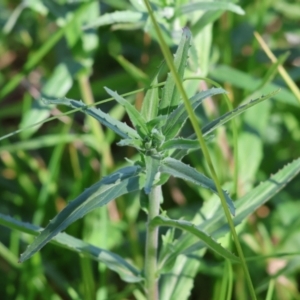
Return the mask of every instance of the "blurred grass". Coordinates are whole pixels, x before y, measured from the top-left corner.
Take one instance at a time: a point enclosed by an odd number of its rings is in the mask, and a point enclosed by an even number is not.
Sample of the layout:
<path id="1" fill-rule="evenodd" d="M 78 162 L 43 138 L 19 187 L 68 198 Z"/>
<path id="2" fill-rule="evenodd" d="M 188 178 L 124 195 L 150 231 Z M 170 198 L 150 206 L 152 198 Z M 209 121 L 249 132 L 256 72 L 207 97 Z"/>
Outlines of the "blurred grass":
<path id="1" fill-rule="evenodd" d="M 95 3 L 47 2 L 37 1 L 27 4 L 15 20 L 10 19 L 14 11 L 20 9 L 18 1 L 1 1 L 0 6 L 1 41 L 0 50 L 0 136 L 59 113 L 57 109 L 46 109 L 37 102 L 41 92 L 53 97 L 65 96 L 85 100 L 84 86 L 90 88 L 95 102 L 107 98 L 103 85 L 122 93 L 146 86 L 162 59 L 156 40 L 141 29 L 145 24 L 113 24 L 83 32 L 80 27 L 88 19 L 119 10 L 133 9 L 129 1 L 103 1 L 101 9 L 95 9 Z M 195 21 L 192 32 L 201 34 L 194 39 L 203 46 L 199 61 L 202 72 L 225 86 L 233 106 L 237 106 L 250 96 L 267 93 L 280 87 L 281 91 L 269 102 L 253 108 L 239 118 L 239 158 L 238 195 L 243 195 L 254 185 L 276 171 L 289 161 L 300 156 L 300 110 L 296 98 L 278 74 L 262 87 L 266 75 L 272 64 L 254 39 L 253 32 L 258 30 L 277 58 L 286 51 L 291 52 L 282 65 L 295 83 L 299 86 L 300 36 L 298 15 L 299 1 L 243 1 L 238 3 L 245 11 L 245 15 L 235 15 L 230 12 L 206 12 L 201 20 L 188 20 L 187 16 L 177 16 L 177 33 L 189 21 Z M 29 132 L 0 141 L 0 212 L 22 220 L 44 226 L 66 203 L 99 178 L 121 165 L 124 157 L 132 157 L 135 153 L 129 149 L 116 147 L 114 134 L 107 130 L 100 131 L 79 113 L 70 118 L 53 121 Z M 0 242 L 0 299 L 82 299 L 86 291 L 92 299 L 142 299 L 139 285 L 126 285 L 113 273 L 100 264 L 84 259 L 80 262 L 77 255 L 49 245 L 31 260 L 21 265 L 16 264 L 16 259 L 31 237 L 1 226 Z M 128 195 L 117 200 L 115 204 L 99 210 L 72 225 L 67 232 L 97 246 L 113 250 L 123 257 L 132 259 L 138 266 L 142 265 L 145 215 L 139 211 L 138 195 Z M 299 224 L 299 177 L 266 205 L 259 209 L 242 228 L 241 240 L 247 256 L 272 254 L 298 251 L 300 237 Z M 299 286 L 300 256 L 287 257 L 253 261 L 249 267 L 257 288 L 258 299 L 284 299 L 300 299 Z M 192 219 L 200 204 L 198 198 L 208 199 L 208 193 L 174 179 L 164 190 L 165 198 L 164 208 L 170 216 L 181 216 L 184 211 L 187 219 Z M 198 269 L 190 299 L 218 299 L 223 271 L 213 255 L 208 254 Z M 215 144 L 209 145 L 221 182 L 232 190 L 233 166 L 232 135 L 230 131 L 218 130 Z M 204 108 L 197 112 L 203 123 L 228 110 L 224 101 L 206 101 Z M 240 270 L 234 266 L 233 299 L 243 299 L 243 281 Z M 113 103 L 109 102 L 101 105 L 102 109 L 123 118 L 124 111 Z M 207 168 L 198 153 L 187 158 L 199 169 Z M 139 106 L 143 96 L 141 92 L 130 97 Z M 200 89 L 206 89 L 207 85 L 201 84 Z M 225 265 L 226 273 L 231 269 Z"/>

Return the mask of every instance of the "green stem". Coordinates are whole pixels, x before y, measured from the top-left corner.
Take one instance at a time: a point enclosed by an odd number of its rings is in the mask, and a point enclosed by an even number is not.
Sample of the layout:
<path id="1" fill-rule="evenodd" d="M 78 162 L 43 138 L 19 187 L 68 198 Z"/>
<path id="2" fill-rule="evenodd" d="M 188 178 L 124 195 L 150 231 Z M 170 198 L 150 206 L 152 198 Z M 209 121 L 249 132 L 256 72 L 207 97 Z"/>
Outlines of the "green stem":
<path id="1" fill-rule="evenodd" d="M 159 215 L 160 202 L 162 198 L 162 193 L 161 186 L 154 186 L 151 191 L 149 195 L 149 204 L 148 211 L 147 230 L 146 242 L 145 265 L 145 270 L 146 288 L 147 300 L 159 300 L 158 294 L 157 269 L 157 261 L 158 239 L 158 226 L 150 226 L 150 222 L 157 216 Z"/>

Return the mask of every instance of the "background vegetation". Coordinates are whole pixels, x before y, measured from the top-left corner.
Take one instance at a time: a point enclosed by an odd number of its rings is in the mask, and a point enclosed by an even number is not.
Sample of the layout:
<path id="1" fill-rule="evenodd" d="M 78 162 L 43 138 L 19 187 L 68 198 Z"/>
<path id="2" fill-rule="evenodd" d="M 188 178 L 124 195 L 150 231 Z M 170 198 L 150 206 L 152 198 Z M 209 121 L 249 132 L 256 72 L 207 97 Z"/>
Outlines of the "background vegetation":
<path id="1" fill-rule="evenodd" d="M 0 1 L 1 42 L 0 47 L 0 121 L 0 137 L 62 113 L 56 108 L 50 109 L 38 100 L 42 95 L 80 99 L 89 104 L 108 98 L 103 86 L 125 93 L 148 86 L 163 58 L 152 27 L 141 1 L 46 1 Z M 174 53 L 184 26 L 189 26 L 193 34 L 198 56 L 197 64 L 192 66 L 192 72 L 216 80 L 228 91 L 233 107 L 281 87 L 281 91 L 270 100 L 256 106 L 238 118 L 238 186 L 234 187 L 232 135 L 230 127 L 218 129 L 214 142 L 209 145 L 218 175 L 224 187 L 238 198 L 300 155 L 299 95 L 276 70 L 253 35 L 256 30 L 264 39 L 276 57 L 280 57 L 285 69 L 295 84 L 300 83 L 300 35 L 299 26 L 300 2 L 279 0 L 241 1 L 230 9 L 188 11 L 188 1 L 158 1 L 154 1 L 158 21 L 164 30 L 165 38 Z M 0 141 L 0 212 L 20 220 L 44 227 L 54 215 L 92 183 L 121 166 L 125 157 L 132 159 L 137 154 L 130 148 L 117 148 L 115 134 L 77 112 L 28 129 Z M 1 226 L 0 245 L 0 299 L 93 299 L 94 295 L 98 299 L 143 299 L 139 285 L 122 282 L 119 276 L 101 264 L 79 257 L 77 253 L 50 244 L 24 264 L 17 264 L 19 255 L 34 238 L 21 231 Z M 300 195 L 299 174 L 287 187 L 259 209 L 239 228 L 240 238 L 246 256 L 270 256 L 251 261 L 249 268 L 258 298 L 266 300 L 268 287 L 274 287 L 273 299 L 299 299 Z M 96 246 L 111 250 L 131 260 L 141 268 L 143 264 L 146 215 L 140 209 L 138 194 L 129 194 L 104 207 L 94 211 L 70 226 L 66 232 Z M 170 217 L 191 220 L 204 203 L 214 203 L 207 191 L 171 178 L 163 190 L 164 198 L 163 208 Z M 209 251 L 201 261 L 189 299 L 219 299 L 225 266 Z M 220 96 L 207 100 L 197 113 L 202 124 L 226 112 L 228 108 Z M 242 270 L 234 265 L 233 299 L 248 299 Z M 107 100 L 100 108 L 116 118 L 129 122 L 122 107 Z M 186 162 L 207 174 L 208 170 L 199 151 L 187 157 Z M 143 90 L 128 96 L 138 108 L 142 105 Z M 186 86 L 189 90 L 207 89 L 209 84 L 197 81 Z"/>

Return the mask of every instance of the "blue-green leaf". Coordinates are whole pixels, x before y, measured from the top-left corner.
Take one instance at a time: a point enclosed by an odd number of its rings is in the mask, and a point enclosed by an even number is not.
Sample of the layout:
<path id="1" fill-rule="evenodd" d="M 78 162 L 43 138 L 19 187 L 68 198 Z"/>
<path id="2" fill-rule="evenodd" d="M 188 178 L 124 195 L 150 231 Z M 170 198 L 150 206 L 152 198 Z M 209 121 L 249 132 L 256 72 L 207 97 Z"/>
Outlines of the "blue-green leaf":
<path id="1" fill-rule="evenodd" d="M 275 195 L 281 190 L 296 176 L 300 173 L 300 158 L 299 158 L 289 164 L 265 181 L 253 189 L 244 196 L 235 202 L 236 208 L 236 215 L 233 220 L 236 227 L 239 224 Z M 220 204 L 219 208 L 215 211 L 214 215 L 197 226 L 199 229 L 204 231 L 215 238 L 220 238 L 230 231 L 226 218 L 223 212 Z M 182 235 L 179 239 L 177 244 L 174 247 L 173 253 L 170 253 L 170 256 L 167 260 L 173 261 L 175 257 L 182 253 L 189 254 L 206 246 L 201 242 L 196 242 L 195 238 L 184 235 Z"/>
<path id="2" fill-rule="evenodd" d="M 114 271 L 119 274 L 122 279 L 127 282 L 139 282 L 143 279 L 139 270 L 128 262 L 118 255 L 112 252 L 95 246 L 87 243 L 79 239 L 73 237 L 65 233 L 60 233 L 49 242 L 56 245 L 84 255 L 89 257 L 95 260 L 103 263 L 110 269 Z M 9 228 L 33 235 L 37 235 L 44 229 L 40 227 L 32 224 L 19 221 L 9 216 L 0 213 L 0 224 Z"/>
<path id="3" fill-rule="evenodd" d="M 162 127 L 162 131 L 164 135 L 165 135 L 167 139 L 175 137 L 178 134 L 185 123 L 188 117 L 187 111 L 186 111 L 184 103 L 181 103 L 168 117 L 165 125 Z M 200 105 L 205 98 L 218 94 L 226 93 L 225 89 L 219 88 L 213 88 L 208 90 L 197 93 L 196 95 L 190 98 L 191 105 L 194 111 L 199 105 Z"/>
<path id="4" fill-rule="evenodd" d="M 231 11 L 238 14 L 243 15 L 245 14 L 244 10 L 239 6 L 235 5 L 234 3 L 217 1 L 213 1 L 211 2 L 196 2 L 185 4 L 179 7 L 178 9 L 178 13 L 185 14 L 189 14 L 198 10 L 206 11 L 215 10 L 223 10 Z"/>
<path id="5" fill-rule="evenodd" d="M 145 96 L 143 100 L 141 111 L 141 113 L 148 122 L 152 120 L 157 117 L 158 113 L 159 103 L 159 88 L 160 87 L 156 86 L 159 82 L 161 76 L 162 77 L 166 72 L 166 65 L 164 61 L 160 66 L 158 71 L 156 75 L 152 81 L 151 86 L 146 92 Z"/>
<path id="6" fill-rule="evenodd" d="M 200 149 L 199 141 L 194 139 L 176 138 L 174 139 L 169 140 L 165 142 L 164 142 L 160 149 L 161 150 L 179 149 L 184 150 L 191 150 Z M 204 140 L 209 141 L 214 137 L 212 135 L 210 136 L 209 136 Z"/>
<path id="7" fill-rule="evenodd" d="M 161 162 L 160 172 L 168 174 L 191 182 L 197 185 L 201 186 L 210 190 L 214 193 L 218 195 L 217 189 L 213 181 L 204 175 L 200 173 L 195 169 L 187 165 L 182 162 L 172 158 L 166 158 Z M 223 191 L 228 207 L 230 211 L 233 216 L 235 215 L 235 208 L 232 200 L 226 191 Z"/>
<path id="8" fill-rule="evenodd" d="M 99 27 L 118 23 L 135 23 L 139 22 L 144 21 L 147 19 L 147 14 L 145 13 L 131 11 L 127 10 L 129 11 L 119 11 L 111 13 L 108 13 L 101 16 L 89 24 L 86 25 L 82 28 L 85 30 L 91 28 Z"/>
<path id="9" fill-rule="evenodd" d="M 117 144 L 119 146 L 130 146 L 136 148 L 137 150 L 141 150 L 143 145 L 143 144 L 142 140 L 138 139 L 124 139 L 120 140 Z"/>
<path id="10" fill-rule="evenodd" d="M 168 226 L 178 228 L 182 230 L 186 231 L 198 237 L 205 245 L 206 246 L 221 256 L 234 262 L 240 262 L 240 259 L 236 256 L 224 248 L 219 244 L 210 236 L 205 232 L 199 229 L 192 223 L 187 221 L 181 220 L 174 220 L 161 216 L 157 216 L 151 221 L 150 226 Z"/>
<path id="11" fill-rule="evenodd" d="M 176 86 L 173 76 L 169 72 L 166 82 L 165 86 L 162 93 L 162 98 L 160 104 L 159 114 L 167 115 L 175 109 L 178 105 L 180 101 L 180 94 Z M 175 67 L 180 78 L 183 79 L 184 73 L 185 67 L 186 69 L 188 51 L 190 46 L 191 34 L 188 28 L 184 28 L 183 31 L 182 37 L 179 44 L 177 51 L 175 55 L 174 62 Z"/>
<path id="12" fill-rule="evenodd" d="M 144 189 L 146 194 L 149 194 L 153 185 L 155 178 L 156 174 L 157 174 L 159 169 L 160 161 L 158 158 L 156 158 L 149 156 L 145 156 L 146 170 L 146 178 L 145 187 Z"/>
<path id="13" fill-rule="evenodd" d="M 74 108 L 78 108 L 87 114 L 91 116 L 112 130 L 120 136 L 126 139 L 129 138 L 140 138 L 137 132 L 126 124 L 119 121 L 113 118 L 109 115 L 105 113 L 101 110 L 93 107 L 89 107 L 81 101 L 77 101 L 72 99 L 65 98 L 59 99 L 42 98 L 48 104 L 56 104 L 56 105 L 60 104 L 68 106 Z"/>
<path id="14" fill-rule="evenodd" d="M 108 94 L 112 96 L 117 102 L 123 106 L 127 112 L 132 123 L 141 137 L 146 137 L 149 133 L 146 123 L 146 121 L 137 109 L 126 100 L 117 93 L 113 91 L 106 87 L 104 87 L 104 88 Z"/>
<path id="15" fill-rule="evenodd" d="M 69 225 L 93 210 L 104 205 L 118 197 L 124 194 L 141 189 L 144 185 L 144 177 L 139 166 L 130 166 L 119 170 L 111 175 L 104 178 L 87 189 L 73 201 L 68 204 L 48 225 L 20 257 L 20 263 L 28 259 L 39 250 L 55 236 Z"/>
<path id="16" fill-rule="evenodd" d="M 251 107 L 270 98 L 271 98 L 279 92 L 279 90 L 275 91 L 273 91 L 273 92 L 254 100 L 252 100 L 249 102 L 236 108 L 233 110 L 226 113 L 220 117 L 214 120 L 202 128 L 202 132 L 204 136 L 210 133 L 214 130 L 227 122 Z"/>

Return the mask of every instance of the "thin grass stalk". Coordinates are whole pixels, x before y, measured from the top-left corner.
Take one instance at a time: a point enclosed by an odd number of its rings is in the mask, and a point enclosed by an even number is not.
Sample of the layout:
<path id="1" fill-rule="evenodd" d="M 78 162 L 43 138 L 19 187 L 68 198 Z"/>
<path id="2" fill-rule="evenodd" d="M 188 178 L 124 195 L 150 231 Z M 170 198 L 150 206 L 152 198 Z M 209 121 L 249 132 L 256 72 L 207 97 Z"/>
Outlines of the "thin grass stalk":
<path id="1" fill-rule="evenodd" d="M 278 67 L 278 71 L 283 79 L 291 90 L 292 92 L 295 96 L 299 103 L 300 103 L 300 91 L 298 87 L 286 71 L 282 65 L 279 65 Z M 276 57 L 272 52 L 258 32 L 254 32 L 254 35 L 262 48 L 273 63 L 275 63 L 277 62 L 277 58 Z"/>
<path id="2" fill-rule="evenodd" d="M 86 300 L 94 300 L 95 298 L 95 293 L 94 278 L 92 270 L 91 261 L 91 259 L 87 257 L 81 256 L 80 259 L 80 264 L 82 276 L 82 280 L 84 292 L 84 296 Z"/>
<path id="3" fill-rule="evenodd" d="M 240 257 L 242 266 L 246 279 L 250 294 L 252 299 L 256 300 L 255 292 L 249 272 L 245 259 L 243 251 L 241 246 L 235 229 L 234 224 L 227 206 L 225 198 L 221 188 L 220 183 L 214 168 L 209 152 L 195 116 L 192 108 L 174 65 L 171 53 L 163 37 L 157 22 L 154 16 L 148 0 L 143 0 L 146 6 L 155 29 L 159 42 L 162 51 L 164 56 L 175 82 L 178 89 L 182 97 L 193 127 L 197 136 L 198 140 L 211 173 L 211 175 L 215 183 L 221 202 L 228 223 L 236 246 L 239 257 Z"/>
<path id="4" fill-rule="evenodd" d="M 153 186 L 149 196 L 148 216 L 147 225 L 146 241 L 145 262 L 145 270 L 146 290 L 147 300 L 158 300 L 159 298 L 158 286 L 157 269 L 157 262 L 158 240 L 158 226 L 150 226 L 151 221 L 157 216 L 159 215 L 160 204 L 162 197 L 162 193 L 161 186 Z"/>
<path id="5" fill-rule="evenodd" d="M 239 171 L 238 164 L 238 128 L 237 123 L 235 118 L 234 117 L 231 121 L 231 128 L 233 136 L 233 146 L 234 160 L 233 181 L 234 185 L 233 186 L 233 193 L 236 197 L 238 194 L 238 169 Z M 188 77 L 184 79 L 187 80 L 203 80 L 211 84 L 220 88 L 223 88 L 219 83 L 213 80 L 206 77 L 192 76 L 193 77 Z M 228 107 L 229 111 L 233 111 L 233 106 L 227 94 L 223 94 L 222 96 L 223 96 L 225 100 Z"/>
<path id="6" fill-rule="evenodd" d="M 275 280 L 273 279 L 271 279 L 269 285 L 267 293 L 266 300 L 272 300 L 273 298 L 274 289 L 275 285 Z"/>

